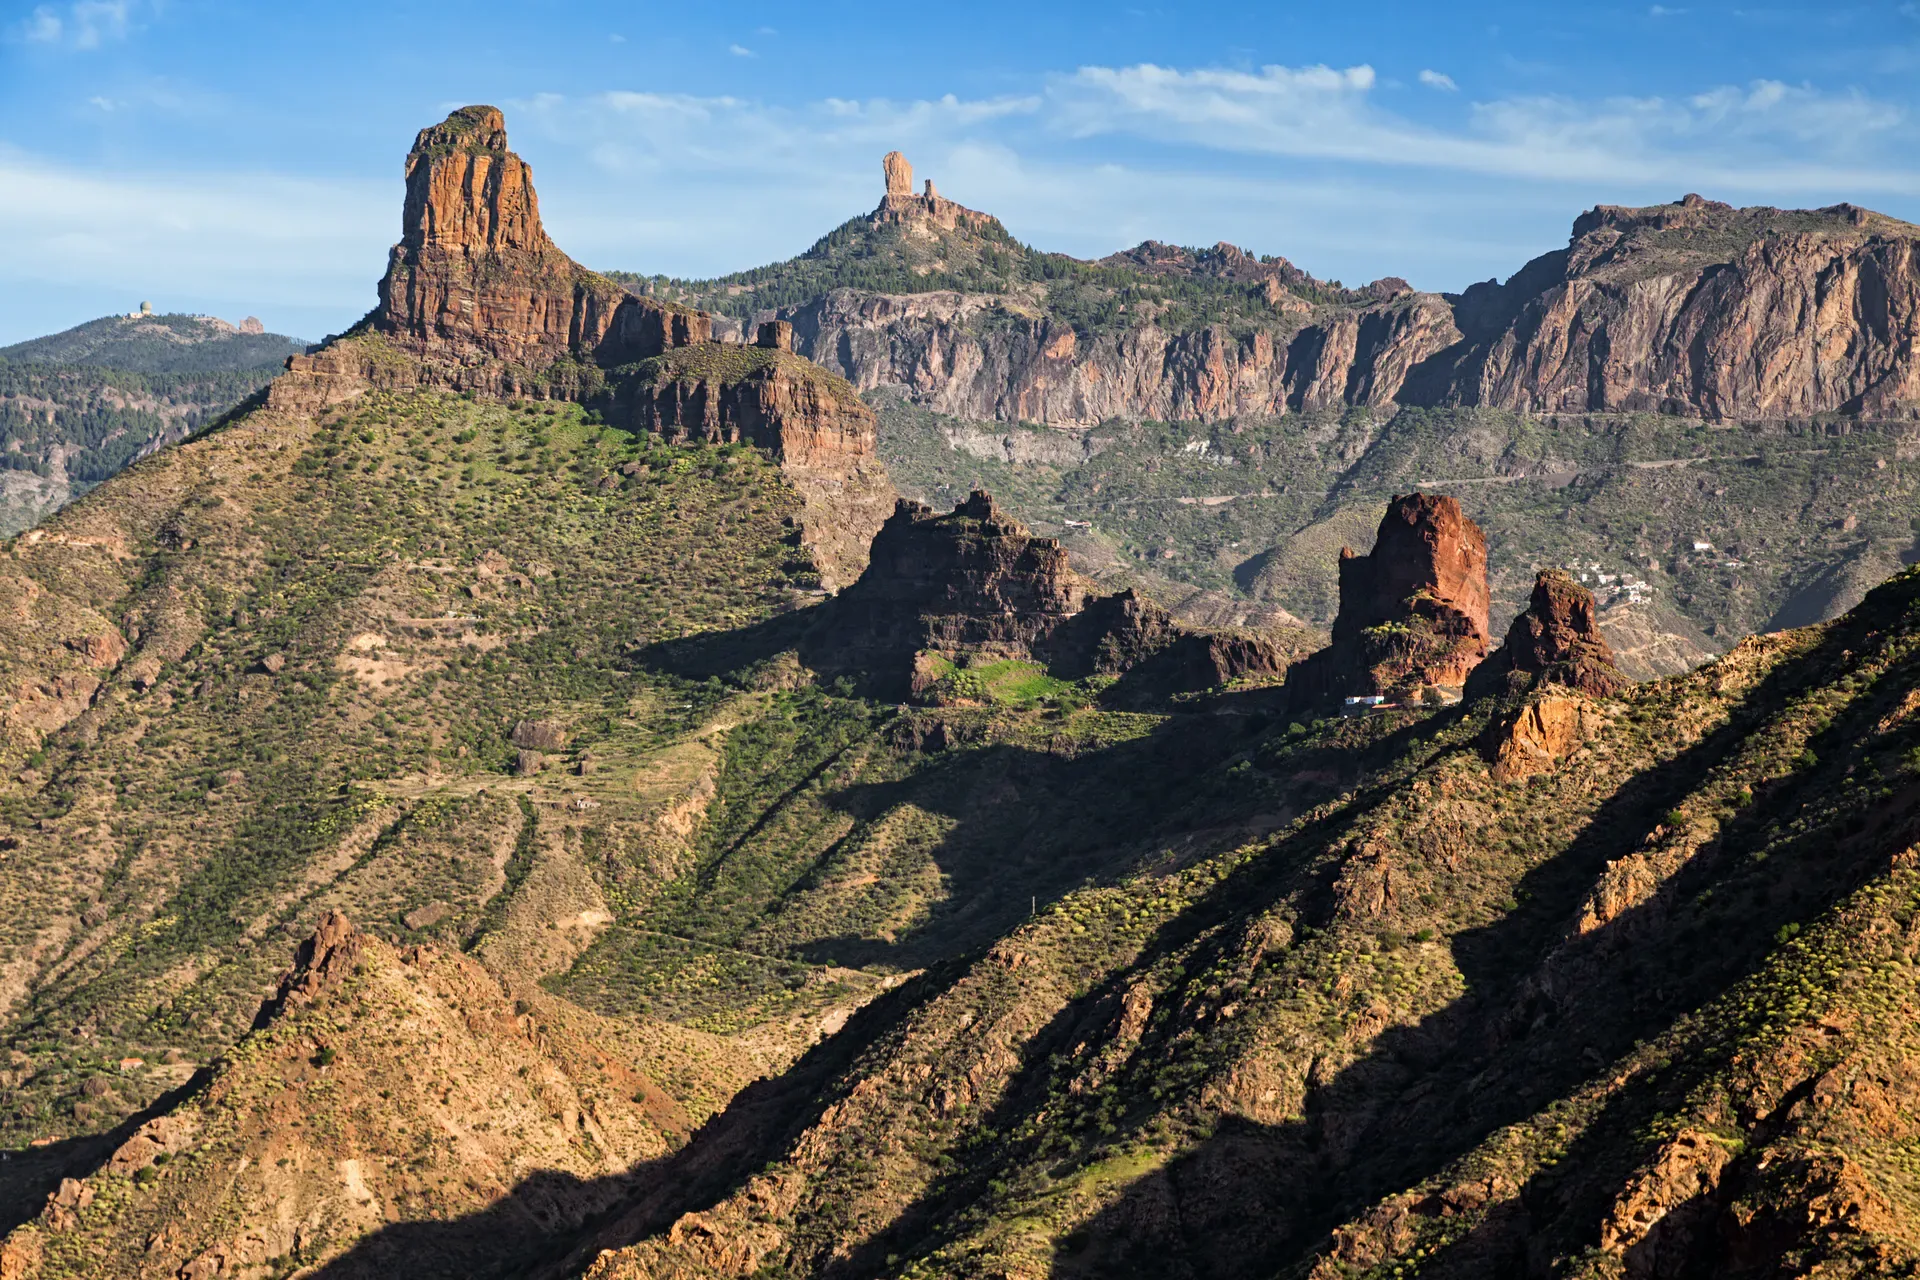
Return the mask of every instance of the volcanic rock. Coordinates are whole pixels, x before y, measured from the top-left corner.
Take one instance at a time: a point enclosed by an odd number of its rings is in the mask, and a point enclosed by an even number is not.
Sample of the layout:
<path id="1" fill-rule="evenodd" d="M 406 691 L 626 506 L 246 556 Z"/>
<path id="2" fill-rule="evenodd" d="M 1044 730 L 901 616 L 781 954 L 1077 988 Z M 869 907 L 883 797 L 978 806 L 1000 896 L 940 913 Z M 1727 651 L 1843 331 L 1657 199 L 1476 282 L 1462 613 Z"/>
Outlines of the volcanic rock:
<path id="1" fill-rule="evenodd" d="M 1339 565 L 1339 604 L 1330 647 L 1295 665 L 1287 678 L 1298 702 L 1335 697 L 1382 696 L 1395 701 L 1417 696 L 1430 688 L 1458 689 L 1487 652 L 1489 602 L 1485 535 L 1451 497 L 1419 493 L 1394 497 L 1382 521 L 1371 553 L 1363 556 L 1342 547 Z"/>
<path id="2" fill-rule="evenodd" d="M 268 390 L 271 407 L 308 411 L 355 397 L 368 388 L 434 387 L 590 403 L 620 424 L 654 428 L 682 440 L 747 441 L 773 452 L 807 504 L 801 540 L 814 552 L 825 584 L 835 588 L 857 577 L 893 494 L 874 449 L 873 416 L 849 385 L 791 353 L 790 325 L 773 324 L 770 347 L 747 349 L 714 343 L 710 314 L 637 295 L 572 261 L 552 243 L 542 226 L 529 166 L 508 147 L 503 116 L 496 108 L 473 105 L 420 132 L 408 157 L 402 234 L 380 286 L 380 304 L 353 332 L 310 354 L 288 358 L 288 372 Z"/>
<path id="3" fill-rule="evenodd" d="M 899 151 L 893 151 L 882 158 L 886 184 L 885 195 L 870 219 L 875 224 L 898 223 L 923 232 L 934 228 L 951 231 L 964 227 L 978 230 L 998 226 L 997 220 L 986 214 L 962 206 L 937 194 L 931 181 L 926 181 L 924 194 L 916 196 L 912 191 L 913 174 L 911 165 Z"/>
<path id="4" fill-rule="evenodd" d="M 1612 650 L 1597 623 L 1592 593 L 1562 570 L 1550 569 L 1538 573 L 1529 608 L 1513 619 L 1504 646 L 1487 657 L 1470 673 L 1464 690 L 1467 698 L 1524 693 L 1539 686 L 1555 684 L 1598 698 L 1618 693 L 1630 683 L 1615 666 Z"/>
<path id="5" fill-rule="evenodd" d="M 1598 206 L 1576 220 L 1568 248 L 1535 259 L 1502 285 L 1490 280 L 1452 298 L 1462 340 L 1409 381 L 1405 402 L 1499 406 L 1525 412 L 1670 412 L 1716 419 L 1780 419 L 1832 412 L 1878 417 L 1912 417 L 1920 403 L 1920 373 L 1912 337 L 1920 325 L 1920 228 L 1846 204 L 1816 210 L 1740 209 L 1692 195 L 1672 204 L 1642 208 Z"/>
<path id="6" fill-rule="evenodd" d="M 902 498 L 875 539 L 866 573 L 831 605 L 829 622 L 810 661 L 817 666 L 847 665 L 864 669 L 886 689 L 924 693 L 944 666 L 960 658 L 1009 658 L 1039 663 L 1063 679 L 1140 672 L 1154 694 L 1196 691 L 1248 675 L 1277 673 L 1286 663 L 1277 645 L 1255 635 L 1217 635 L 1184 629 L 1160 606 L 1131 590 L 1108 596 L 1091 595 L 1092 581 L 1071 569 L 1068 554 L 1055 539 L 1038 537 L 998 508 L 988 493 L 977 490 L 945 516 L 922 504 Z"/>

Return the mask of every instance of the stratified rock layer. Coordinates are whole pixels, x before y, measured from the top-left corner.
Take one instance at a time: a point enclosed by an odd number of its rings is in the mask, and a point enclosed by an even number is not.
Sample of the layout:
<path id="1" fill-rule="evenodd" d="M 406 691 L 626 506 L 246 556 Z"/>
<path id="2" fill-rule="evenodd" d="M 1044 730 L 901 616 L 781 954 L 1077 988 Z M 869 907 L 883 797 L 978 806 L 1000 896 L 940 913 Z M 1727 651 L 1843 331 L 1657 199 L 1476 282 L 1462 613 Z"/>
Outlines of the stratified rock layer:
<path id="1" fill-rule="evenodd" d="M 1479 664 L 1468 677 L 1464 694 L 1470 698 L 1524 693 L 1542 685 L 1553 684 L 1596 697 L 1615 695 L 1630 683 L 1615 665 L 1612 650 L 1597 624 L 1593 594 L 1562 570 L 1550 569 L 1538 573 L 1529 607 L 1511 623 L 1504 645 Z"/>
<path id="2" fill-rule="evenodd" d="M 1488 651 L 1488 603 L 1486 536 L 1450 496 L 1412 494 L 1394 497 L 1381 523 L 1372 552 L 1362 556 L 1342 547 L 1339 568 L 1340 603 L 1330 646 L 1295 666 L 1288 679 L 1301 703 L 1337 697 L 1384 696 L 1392 701 L 1415 696 L 1430 688 L 1458 689 Z"/>

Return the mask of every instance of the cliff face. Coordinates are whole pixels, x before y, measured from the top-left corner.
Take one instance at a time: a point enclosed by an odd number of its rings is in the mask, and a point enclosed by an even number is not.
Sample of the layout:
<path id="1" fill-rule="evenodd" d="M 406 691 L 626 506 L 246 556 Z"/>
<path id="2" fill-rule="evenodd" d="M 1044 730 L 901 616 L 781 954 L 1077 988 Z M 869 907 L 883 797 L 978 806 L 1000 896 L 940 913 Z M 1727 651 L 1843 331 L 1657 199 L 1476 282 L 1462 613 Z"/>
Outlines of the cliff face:
<path id="1" fill-rule="evenodd" d="M 1413 494 L 1394 497 L 1381 523 L 1372 552 L 1362 556 L 1342 547 L 1339 564 L 1340 603 L 1329 647 L 1294 666 L 1288 680 L 1301 702 L 1349 696 L 1382 696 L 1396 700 L 1419 696 L 1431 688 L 1458 689 L 1488 651 L 1488 602 L 1486 536 L 1450 496 Z"/>
<path id="2" fill-rule="evenodd" d="M 410 354 L 439 366 L 454 383 L 491 379 L 498 391 L 520 391 L 516 376 L 540 370 L 567 356 L 607 365 L 638 359 L 710 338 L 711 322 L 703 313 L 639 298 L 573 262 L 544 233 L 529 166 L 507 147 L 504 119 L 495 107 L 468 107 L 455 112 L 441 124 L 421 131 L 407 159 L 402 239 L 392 250 L 371 324 Z M 500 361 L 519 370 L 487 366 Z"/>
<path id="3" fill-rule="evenodd" d="M 1464 339 L 1412 379 L 1407 400 L 1486 405 L 1536 412 L 1656 411 L 1695 414 L 1711 419 L 1783 419 L 1825 413 L 1911 418 L 1920 400 L 1912 343 L 1920 328 L 1920 228 L 1845 204 L 1815 211 L 1739 209 L 1691 195 L 1676 204 L 1640 209 L 1599 206 L 1576 221 L 1569 249 L 1536 259 L 1503 286 L 1488 281 L 1459 296 L 1454 312 Z"/>
<path id="4" fill-rule="evenodd" d="M 1465 685 L 1467 698 L 1525 692 L 1542 685 L 1553 684 L 1601 698 L 1617 693 L 1630 683 L 1615 665 L 1613 652 L 1597 624 L 1594 599 L 1590 591 L 1560 569 L 1539 572 L 1528 609 L 1513 619 L 1503 646 L 1474 668 Z"/>
<path id="5" fill-rule="evenodd" d="M 1039 663 L 1063 678 L 1139 673 L 1143 692 L 1161 694 L 1201 690 L 1249 675 L 1277 675 L 1286 665 L 1281 649 L 1262 637 L 1246 634 L 1213 634 L 1183 629 L 1162 607 L 1130 590 L 1111 596 L 1093 596 L 1091 581 L 1074 571 L 1056 539 L 1036 537 L 997 507 L 988 493 L 976 490 L 948 515 L 903 498 L 874 539 L 866 573 L 833 603 L 809 658 L 820 665 L 861 667 L 885 689 L 907 684 L 916 694 L 927 692 L 942 667 L 957 660 L 1009 658 Z"/>
<path id="6" fill-rule="evenodd" d="M 1848 205 L 1819 210 L 1737 209 L 1692 195 L 1675 204 L 1642 209 L 1600 206 L 1577 219 L 1568 247 L 1529 262 L 1504 284 L 1489 281 L 1458 295 L 1420 294 L 1395 277 L 1352 290 L 1317 280 L 1280 258 L 1258 258 L 1227 243 L 1196 251 L 1150 241 L 1087 265 L 1110 274 L 1071 285 L 1069 269 L 1014 272 L 980 292 L 897 293 L 828 288 L 777 313 L 795 324 L 798 349 L 860 386 L 902 385 L 927 409 L 965 418 L 1086 425 L 1111 417 L 1205 420 L 1361 405 L 1484 405 L 1529 412 L 1675 412 L 1717 419 L 1789 419 L 1827 412 L 1909 418 L 1920 404 L 1911 340 L 1920 330 L 1920 228 Z M 1153 304 L 1133 304 L 1119 326 L 1086 326 L 1055 307 L 1055 295 L 1080 299 L 1167 280 L 1194 282 L 1230 301 L 1236 324 L 1188 327 Z M 991 219 L 932 194 L 912 194 L 910 165 L 889 156 L 889 190 L 869 224 L 896 225 L 944 250 L 915 271 L 943 268 L 967 232 L 998 228 Z M 1001 235 L 996 252 L 1033 255 Z"/>
<path id="7" fill-rule="evenodd" d="M 859 575 L 868 541 L 886 514 L 893 491 L 875 451 L 873 416 L 844 382 L 790 353 L 790 332 L 775 324 L 761 349 L 714 343 L 709 314 L 638 296 L 575 263 L 555 246 L 542 227 L 529 167 L 508 148 L 503 118 L 496 108 L 475 105 L 420 133 L 409 156 L 402 233 L 379 289 L 380 304 L 355 332 L 310 355 L 294 356 L 268 396 L 274 408 L 310 409 L 351 399 L 369 387 L 435 386 L 500 395 L 583 401 L 604 409 L 618 421 L 686 440 L 743 441 L 773 452 L 808 504 L 801 539 L 815 554 L 825 584 L 838 588 Z"/>
<path id="8" fill-rule="evenodd" d="M 918 402 L 939 413 L 975 419 L 1091 425 L 1113 417 L 1218 420 L 1241 414 L 1275 414 L 1349 403 L 1383 403 L 1393 400 L 1411 368 L 1459 340 L 1446 303 L 1435 295 L 1412 295 L 1282 333 L 1259 331 L 1240 339 L 1218 324 L 1181 334 L 1148 325 L 1084 339 L 1070 326 L 1000 308 L 997 297 L 946 292 L 896 295 L 839 290 L 780 314 L 793 322 L 797 349 L 866 390 L 885 385 L 904 385 Z"/>

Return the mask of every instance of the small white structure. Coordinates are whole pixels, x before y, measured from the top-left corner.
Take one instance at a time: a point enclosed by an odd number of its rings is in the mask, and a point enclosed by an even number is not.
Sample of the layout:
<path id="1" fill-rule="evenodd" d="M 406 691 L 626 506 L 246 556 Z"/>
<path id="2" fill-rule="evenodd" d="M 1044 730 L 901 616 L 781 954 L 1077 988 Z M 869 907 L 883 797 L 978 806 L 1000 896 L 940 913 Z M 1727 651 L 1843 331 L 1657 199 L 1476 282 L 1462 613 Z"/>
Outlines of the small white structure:
<path id="1" fill-rule="evenodd" d="M 1692 549 L 1696 552 L 1711 552 L 1714 548 L 1711 542 L 1699 539 L 1695 539 L 1692 543 Z"/>
<path id="2" fill-rule="evenodd" d="M 138 310 L 127 313 L 126 318 L 132 320 L 150 318 L 154 315 L 152 304 L 148 301 L 143 300 L 140 304 Z"/>

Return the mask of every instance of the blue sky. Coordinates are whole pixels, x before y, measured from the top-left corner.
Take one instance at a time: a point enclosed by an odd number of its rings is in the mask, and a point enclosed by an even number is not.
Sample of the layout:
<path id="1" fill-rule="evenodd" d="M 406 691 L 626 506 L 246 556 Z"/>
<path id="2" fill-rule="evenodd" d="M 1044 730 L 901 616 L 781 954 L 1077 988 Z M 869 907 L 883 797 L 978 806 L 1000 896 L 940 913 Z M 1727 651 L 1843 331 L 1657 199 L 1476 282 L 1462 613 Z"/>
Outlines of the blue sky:
<path id="1" fill-rule="evenodd" d="M 1392 273 L 1437 290 L 1505 274 L 1564 241 L 1573 216 L 1596 203 L 1656 203 L 1693 191 L 1734 202 L 1808 206 L 1847 200 L 1920 221 L 1920 10 L 1914 3 L 1583 5 L 1473 3 L 812 5 L 381 0 L 0 0 L 0 345 L 152 299 L 158 308 L 260 318 L 307 338 L 342 329 L 367 309 L 399 221 L 401 160 L 414 132 L 464 102 L 504 108 L 515 148 L 533 164 L 548 230 L 572 256 L 597 267 L 707 276 L 787 257 L 879 198 L 881 154 L 897 146 L 948 196 L 997 214 L 1017 236 L 1041 247 L 1094 257 L 1149 237 L 1196 245 L 1225 239 L 1352 284 Z"/>

